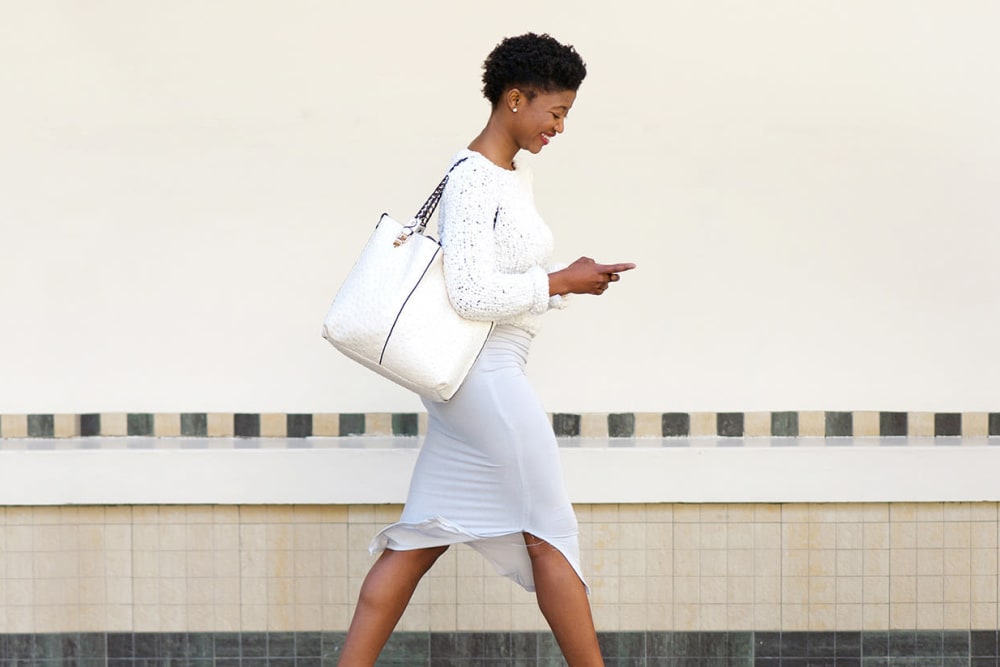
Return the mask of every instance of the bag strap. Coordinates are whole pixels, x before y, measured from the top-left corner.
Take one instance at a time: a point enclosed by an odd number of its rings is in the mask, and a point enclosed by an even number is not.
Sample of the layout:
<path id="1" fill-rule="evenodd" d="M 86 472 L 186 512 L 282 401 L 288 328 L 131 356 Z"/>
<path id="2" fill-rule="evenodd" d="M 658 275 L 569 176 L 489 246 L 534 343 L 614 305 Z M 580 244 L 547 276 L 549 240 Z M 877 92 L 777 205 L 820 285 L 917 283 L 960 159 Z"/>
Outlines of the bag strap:
<path id="1" fill-rule="evenodd" d="M 448 181 L 451 173 L 457 166 L 468 159 L 468 157 L 463 157 L 452 165 L 439 184 L 428 198 L 414 217 L 412 222 L 417 223 L 415 231 L 420 234 L 424 234 L 428 223 L 438 204 Z"/>

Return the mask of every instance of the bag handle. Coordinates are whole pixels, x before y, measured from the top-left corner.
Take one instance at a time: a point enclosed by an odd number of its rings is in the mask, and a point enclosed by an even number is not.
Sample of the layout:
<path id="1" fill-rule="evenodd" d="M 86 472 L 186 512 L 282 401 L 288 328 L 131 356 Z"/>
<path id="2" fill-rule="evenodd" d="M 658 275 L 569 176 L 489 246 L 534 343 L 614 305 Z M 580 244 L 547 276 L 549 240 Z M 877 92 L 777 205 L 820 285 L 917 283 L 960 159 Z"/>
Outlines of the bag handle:
<path id="1" fill-rule="evenodd" d="M 464 157 L 454 163 L 437 186 L 412 219 L 410 224 L 404 227 L 394 243 L 394 247 L 401 245 L 414 233 L 425 234 L 426 228 L 440 200 L 452 170 L 469 158 Z"/>

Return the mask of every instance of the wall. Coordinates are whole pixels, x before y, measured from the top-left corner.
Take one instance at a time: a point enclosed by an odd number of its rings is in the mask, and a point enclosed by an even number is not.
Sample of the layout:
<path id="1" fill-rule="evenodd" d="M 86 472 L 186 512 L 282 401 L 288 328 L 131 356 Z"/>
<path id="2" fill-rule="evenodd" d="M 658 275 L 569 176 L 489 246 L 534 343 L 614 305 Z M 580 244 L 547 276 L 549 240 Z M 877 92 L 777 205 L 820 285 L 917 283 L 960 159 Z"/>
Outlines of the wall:
<path id="1" fill-rule="evenodd" d="M 595 619 L 602 632 L 808 632 L 815 638 L 837 631 L 876 633 L 899 630 L 937 632 L 939 658 L 942 631 L 953 630 L 968 632 L 998 628 L 997 503 L 865 503 L 861 504 L 628 504 L 578 505 L 583 565 L 591 586 Z M 397 519 L 400 506 L 182 506 L 0 508 L 0 569 L 1 633 L 227 633 L 343 632 L 370 560 L 365 548 L 377 527 Z M 460 546 L 449 551 L 422 581 L 398 628 L 401 633 L 429 633 L 477 632 L 504 633 L 545 630 L 533 596 L 492 573 L 480 554 Z"/>
<path id="2" fill-rule="evenodd" d="M 573 6 L 507 2 L 502 12 L 473 3 L 132 3 L 118 0 L 85 6 L 57 1 L 0 6 L 0 225 L 1 411 L 7 414 L 133 412 L 412 412 L 417 400 L 339 357 L 319 336 L 319 323 L 340 280 L 383 209 L 401 216 L 416 208 L 453 153 L 478 132 L 489 110 L 478 94 L 480 61 L 502 35 L 545 30 L 577 46 L 591 68 L 565 132 L 534 161 L 539 207 L 556 232 L 559 256 L 636 261 L 640 268 L 600 300 L 580 297 L 570 311 L 549 316 L 530 369 L 548 410 L 572 412 L 774 410 L 986 411 L 1000 363 L 995 351 L 998 219 L 998 134 L 1000 45 L 991 36 L 1000 8 L 990 3 L 765 3 L 584 3 Z"/>

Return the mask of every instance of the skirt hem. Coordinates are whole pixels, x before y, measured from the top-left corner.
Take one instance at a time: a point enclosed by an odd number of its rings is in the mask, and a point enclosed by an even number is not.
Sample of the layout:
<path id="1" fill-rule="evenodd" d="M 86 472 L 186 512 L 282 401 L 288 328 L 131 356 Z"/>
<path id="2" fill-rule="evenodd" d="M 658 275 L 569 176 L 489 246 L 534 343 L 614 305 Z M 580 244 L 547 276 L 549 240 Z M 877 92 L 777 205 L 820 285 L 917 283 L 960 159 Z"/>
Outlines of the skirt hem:
<path id="1" fill-rule="evenodd" d="M 590 589 L 582 574 L 580 566 L 561 543 L 565 540 L 576 546 L 577 535 L 551 539 L 531 529 L 516 530 L 496 535 L 479 535 L 439 515 L 419 522 L 398 522 L 385 527 L 376 534 L 369 545 L 370 555 L 377 555 L 386 549 L 404 551 L 458 544 L 466 544 L 478 551 L 489 561 L 497 573 L 511 579 L 527 591 L 534 592 L 535 588 L 527 547 L 524 543 L 522 533 L 528 532 L 557 549 L 572 567 L 589 595 Z"/>

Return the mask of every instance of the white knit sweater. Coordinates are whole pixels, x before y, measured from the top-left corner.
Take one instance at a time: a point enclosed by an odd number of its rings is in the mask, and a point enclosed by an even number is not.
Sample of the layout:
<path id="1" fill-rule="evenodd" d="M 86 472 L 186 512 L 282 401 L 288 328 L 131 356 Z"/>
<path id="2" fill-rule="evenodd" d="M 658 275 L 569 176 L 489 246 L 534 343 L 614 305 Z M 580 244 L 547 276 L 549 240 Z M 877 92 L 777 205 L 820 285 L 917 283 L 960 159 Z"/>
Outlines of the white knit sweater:
<path id="1" fill-rule="evenodd" d="M 553 242 L 552 233 L 537 212 L 534 205 L 530 171 L 520 164 L 513 172 L 498 166 L 478 152 L 466 149 L 457 154 L 451 164 L 467 158 L 452 170 L 440 201 L 438 227 L 443 253 L 444 276 L 450 301 L 458 313 L 467 319 L 492 321 L 515 325 L 535 335 L 539 327 L 539 317 L 549 309 L 566 307 L 566 299 L 557 295 L 549 297 L 548 273 L 561 267 L 549 265 Z"/>

